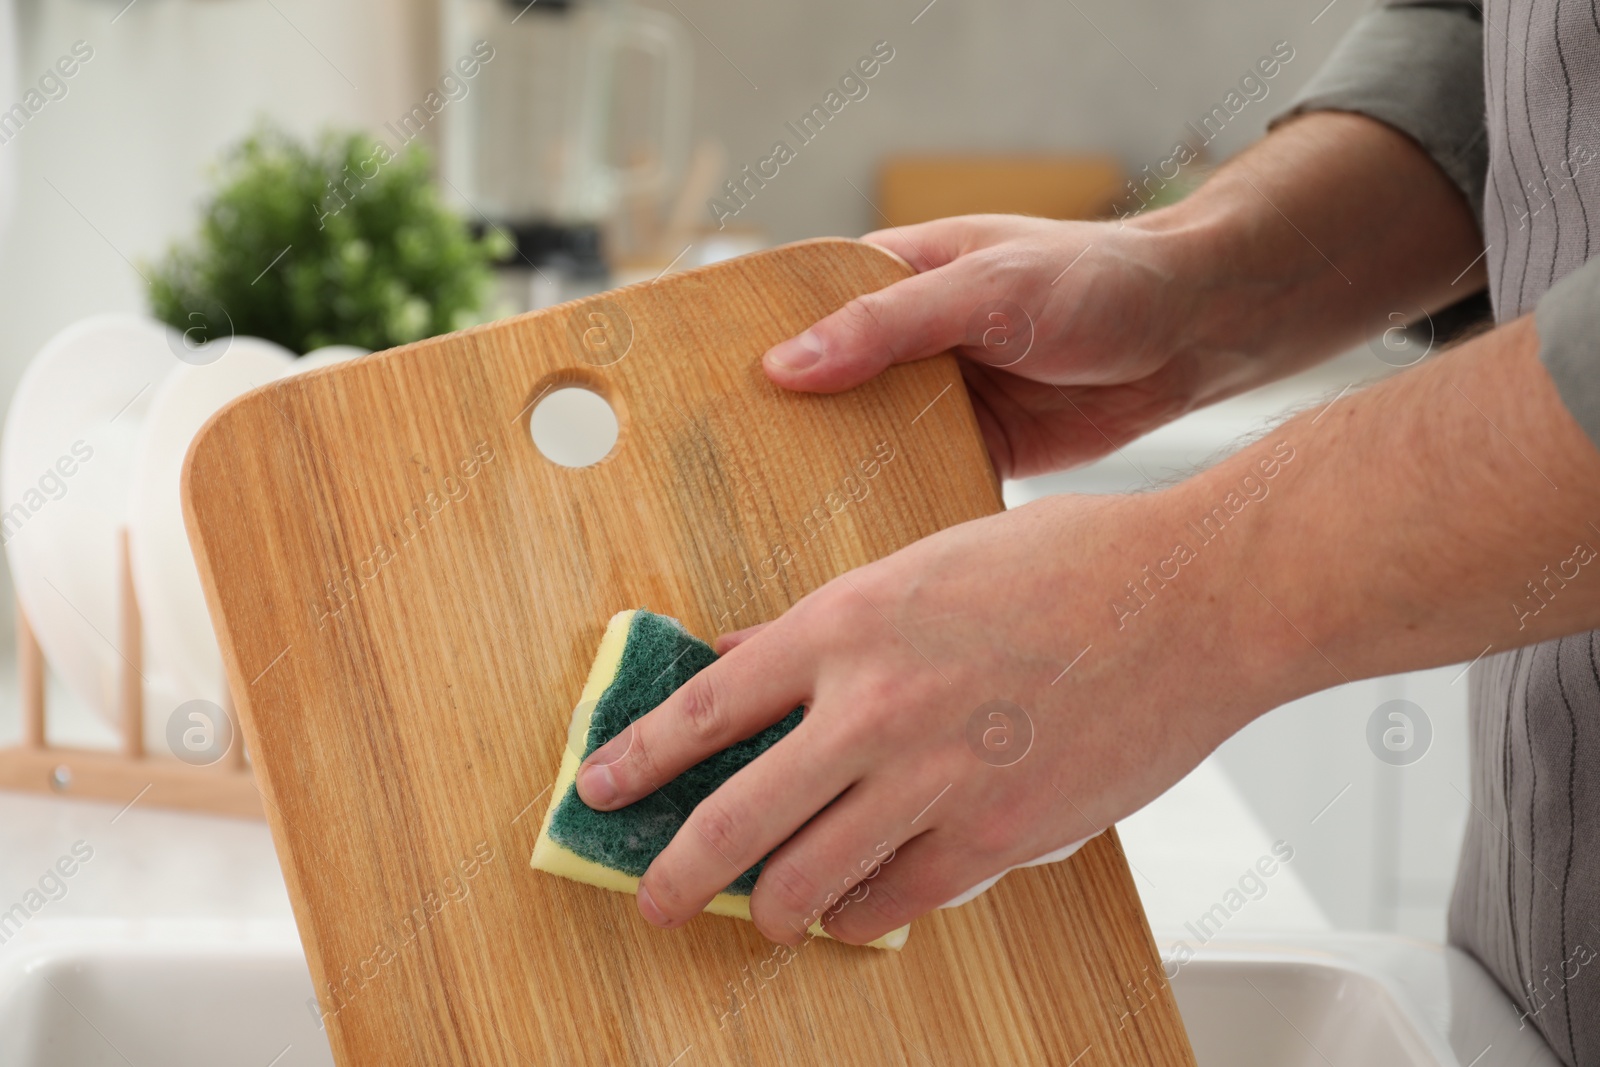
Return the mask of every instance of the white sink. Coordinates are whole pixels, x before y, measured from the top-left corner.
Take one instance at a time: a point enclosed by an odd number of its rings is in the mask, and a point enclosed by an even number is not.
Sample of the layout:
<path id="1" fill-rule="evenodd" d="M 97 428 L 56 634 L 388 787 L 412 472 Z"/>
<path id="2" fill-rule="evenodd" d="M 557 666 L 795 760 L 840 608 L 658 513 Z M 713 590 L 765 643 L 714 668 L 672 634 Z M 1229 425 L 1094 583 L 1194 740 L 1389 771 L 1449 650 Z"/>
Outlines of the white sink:
<path id="1" fill-rule="evenodd" d="M 324 1067 L 333 1063 L 315 1014 L 310 980 L 292 923 L 286 922 L 46 920 L 29 925 L 0 949 L 0 1063 L 10 1067 L 211 1067 Z M 1518 1030 L 1516 1012 L 1479 967 L 1460 953 L 1393 937 L 1328 935 L 1284 941 L 1213 942 L 1179 969 L 1173 985 L 1202 1067 L 1558 1067 L 1558 1062 L 1530 1030 Z"/>
<path id="2" fill-rule="evenodd" d="M 0 1063 L 8 1067 L 202 1067 L 330 1067 L 334 1062 L 311 1004 L 312 985 L 294 926 L 283 921 L 84 920 L 35 921 L 0 949 Z"/>
<path id="3" fill-rule="evenodd" d="M 1298 936 L 1288 941 L 1257 939 L 1210 943 L 1180 969 L 1172 984 L 1201 1067 L 1229 1065 L 1293 1067 L 1560 1067 L 1559 1061 L 1531 1028 L 1524 1028 L 1512 1003 L 1478 964 L 1459 950 L 1388 935 L 1325 934 Z"/>

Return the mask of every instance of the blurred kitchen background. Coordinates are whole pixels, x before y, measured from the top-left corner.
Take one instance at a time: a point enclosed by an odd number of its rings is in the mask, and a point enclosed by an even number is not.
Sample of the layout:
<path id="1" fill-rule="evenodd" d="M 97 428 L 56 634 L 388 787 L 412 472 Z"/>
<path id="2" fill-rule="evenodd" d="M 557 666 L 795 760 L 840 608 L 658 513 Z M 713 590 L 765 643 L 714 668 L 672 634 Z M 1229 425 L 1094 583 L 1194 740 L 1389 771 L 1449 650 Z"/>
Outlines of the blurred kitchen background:
<path id="1" fill-rule="evenodd" d="M 0 187 L 9 210 L 0 249 L 0 399 L 8 399 L 32 355 L 68 324 L 104 312 L 148 313 L 147 265 L 193 233 L 223 152 L 266 120 L 307 141 L 327 128 L 363 130 L 393 146 L 411 135 L 434 151 L 444 199 L 476 226 L 517 245 L 497 276 L 496 308 L 515 311 L 755 248 L 816 235 L 854 235 L 927 212 L 996 208 L 1097 216 L 1136 205 L 1123 182 L 1168 159 L 1179 139 L 1198 147 L 1194 124 L 1270 55 L 1282 62 L 1182 175 L 1188 181 L 1249 144 L 1322 61 L 1362 8 L 1361 0 L 987 0 L 821 0 L 785 4 L 700 0 L 510 4 L 479 0 L 17 0 L 0 4 L 0 46 L 12 56 L 0 104 L 19 99 L 80 40 L 93 49 L 65 87 L 0 143 Z M 1233 739 L 1197 773 L 1124 827 L 1129 853 L 1158 934 L 1181 935 L 1277 840 L 1293 845 L 1289 874 L 1231 919 L 1231 929 L 1377 929 L 1438 939 L 1466 813 L 1465 683 L 1460 667 L 1334 689 L 1278 710 Z M 288 914 L 264 824 L 135 810 L 103 849 L 119 865 L 60 907 L 94 913 Z M 1374 345 L 1300 378 L 1193 416 L 1080 473 L 1007 486 L 1012 504 L 1053 491 L 1136 491 L 1202 465 L 1282 415 L 1416 358 Z M 18 885 L 55 854 L 53 840 L 78 817 L 59 801 L 0 793 L 0 818 L 17 836 Z M 1369 722 L 1382 704 L 1404 698 L 1427 719 L 1425 754 L 1401 766 L 1369 743 Z M 51 683 L 52 741 L 111 745 L 112 728 Z M 743 204 L 723 184 L 770 158 L 779 139 L 796 150 L 763 185 L 745 181 Z M 14 667 L 0 677 L 0 744 L 14 743 L 20 731 Z M 847 101 L 808 143 L 791 129 L 832 91 Z M 26 847 L 28 825 L 39 827 L 38 862 Z M 870 79 L 856 64 L 876 58 Z"/>

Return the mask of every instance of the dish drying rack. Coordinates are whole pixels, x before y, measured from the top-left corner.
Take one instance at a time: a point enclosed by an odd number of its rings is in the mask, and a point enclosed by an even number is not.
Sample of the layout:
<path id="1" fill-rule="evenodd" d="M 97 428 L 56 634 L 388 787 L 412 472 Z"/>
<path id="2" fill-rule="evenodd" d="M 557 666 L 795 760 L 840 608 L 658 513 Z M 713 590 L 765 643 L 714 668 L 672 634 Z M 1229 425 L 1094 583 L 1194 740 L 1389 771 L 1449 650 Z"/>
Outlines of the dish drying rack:
<path id="1" fill-rule="evenodd" d="M 111 750 L 53 746 L 48 739 L 46 705 L 46 662 L 34 631 L 19 602 L 16 617 L 17 664 L 22 716 L 22 738 L 16 746 L 0 746 L 0 788 L 92 800 L 145 805 L 243 818 L 264 818 L 263 803 L 250 768 L 231 695 L 225 694 L 223 708 L 231 727 L 230 748 L 213 764 L 193 766 L 172 756 L 151 755 L 144 742 L 144 696 L 142 623 L 132 577 L 128 536 L 125 529 L 120 533 L 117 569 L 120 601 L 118 644 L 121 660 L 118 700 L 119 747 Z"/>

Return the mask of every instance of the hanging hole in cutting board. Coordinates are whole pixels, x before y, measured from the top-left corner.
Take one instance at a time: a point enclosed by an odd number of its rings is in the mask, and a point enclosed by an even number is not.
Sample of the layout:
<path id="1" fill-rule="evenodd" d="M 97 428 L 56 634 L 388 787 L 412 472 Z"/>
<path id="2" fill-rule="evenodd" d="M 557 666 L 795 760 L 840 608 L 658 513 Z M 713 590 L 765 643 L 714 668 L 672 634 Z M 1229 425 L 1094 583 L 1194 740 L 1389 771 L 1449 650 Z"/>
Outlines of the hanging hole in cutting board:
<path id="1" fill-rule="evenodd" d="M 620 431 L 616 413 L 606 399 L 590 389 L 574 385 L 554 389 L 535 404 L 530 419 L 530 432 L 536 448 L 545 458 L 558 465 L 575 468 L 590 466 L 605 458 L 615 446 Z"/>

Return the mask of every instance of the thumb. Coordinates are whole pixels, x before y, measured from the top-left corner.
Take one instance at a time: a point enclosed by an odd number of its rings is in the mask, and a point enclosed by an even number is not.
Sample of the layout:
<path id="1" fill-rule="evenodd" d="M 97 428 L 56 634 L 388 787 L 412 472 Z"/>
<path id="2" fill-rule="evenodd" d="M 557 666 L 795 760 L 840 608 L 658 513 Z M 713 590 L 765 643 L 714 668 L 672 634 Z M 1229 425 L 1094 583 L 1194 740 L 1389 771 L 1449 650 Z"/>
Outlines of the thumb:
<path id="1" fill-rule="evenodd" d="M 801 334 L 772 347 L 762 361 L 768 377 L 780 386 L 799 391 L 823 393 L 843 392 L 872 378 L 892 364 L 922 359 L 964 344 L 974 287 L 963 282 L 961 263 L 957 261 L 854 299 Z"/>

